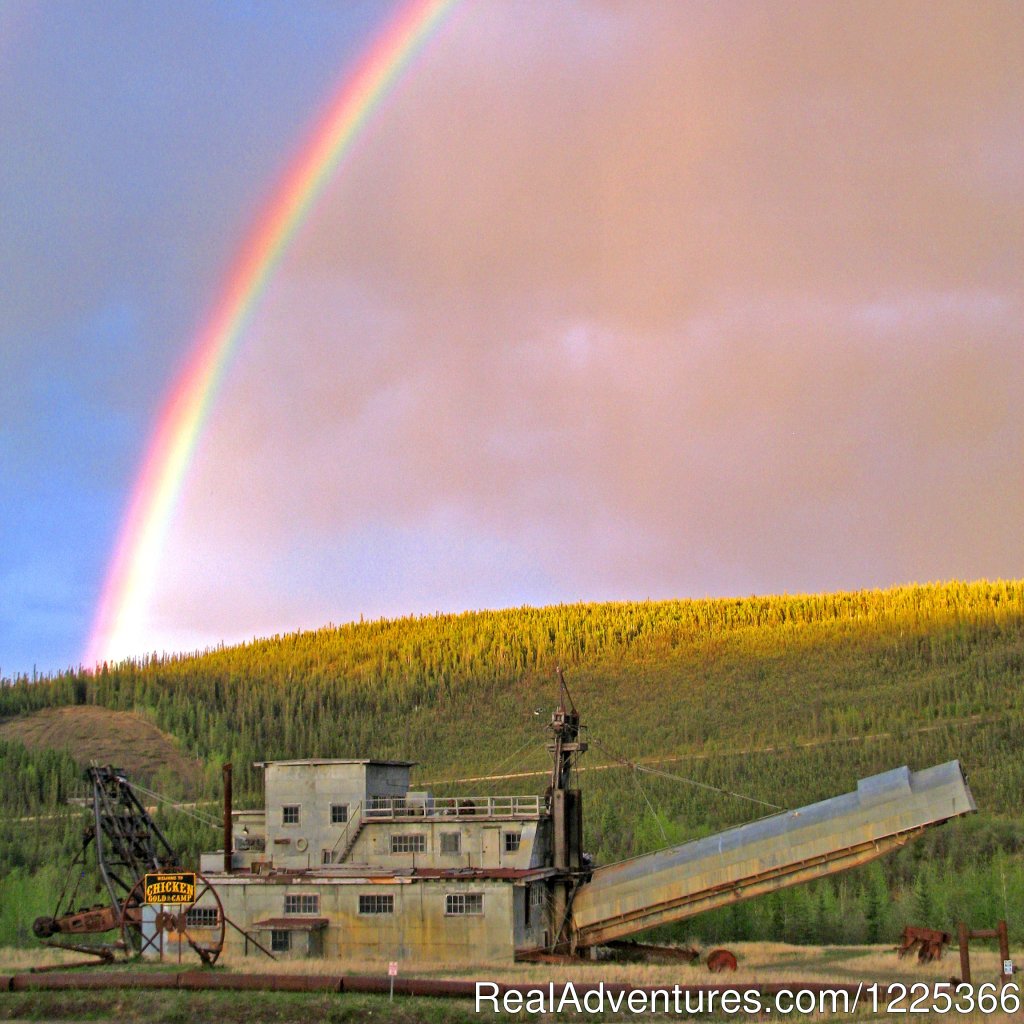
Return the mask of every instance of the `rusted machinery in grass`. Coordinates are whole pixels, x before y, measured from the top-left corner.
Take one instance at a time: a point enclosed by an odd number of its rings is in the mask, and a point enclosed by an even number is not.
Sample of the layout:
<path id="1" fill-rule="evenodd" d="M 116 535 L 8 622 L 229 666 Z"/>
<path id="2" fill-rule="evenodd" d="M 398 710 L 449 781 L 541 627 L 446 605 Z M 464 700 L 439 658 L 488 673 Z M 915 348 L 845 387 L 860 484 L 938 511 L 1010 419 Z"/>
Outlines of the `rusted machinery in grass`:
<path id="1" fill-rule="evenodd" d="M 900 944 L 897 948 L 898 957 L 902 959 L 912 950 L 916 947 L 919 962 L 928 963 L 941 959 L 943 948 L 951 943 L 952 937 L 950 933 L 938 930 L 913 926 L 906 926 L 902 934 Z"/>
<path id="2" fill-rule="evenodd" d="M 719 948 L 710 952 L 707 957 L 707 969 L 713 973 L 721 973 L 725 971 L 736 971 L 738 966 L 736 956 L 729 950 L 723 948 Z"/>
<path id="3" fill-rule="evenodd" d="M 160 955 L 172 949 L 180 956 L 183 950 L 191 950 L 206 964 L 214 964 L 224 945 L 225 918 L 217 891 L 199 874 L 180 870 L 178 855 L 138 798 L 123 772 L 111 766 L 91 767 L 85 772 L 92 789 L 92 820 L 84 830 L 81 846 L 71 865 L 66 883 L 58 896 L 53 915 L 36 918 L 33 933 L 47 944 L 93 955 L 108 962 L 118 953 Z M 90 875 L 90 851 L 94 854 L 99 890 L 105 889 L 110 902 L 75 908 L 78 893 Z M 117 931 L 116 939 L 104 938 Z"/>

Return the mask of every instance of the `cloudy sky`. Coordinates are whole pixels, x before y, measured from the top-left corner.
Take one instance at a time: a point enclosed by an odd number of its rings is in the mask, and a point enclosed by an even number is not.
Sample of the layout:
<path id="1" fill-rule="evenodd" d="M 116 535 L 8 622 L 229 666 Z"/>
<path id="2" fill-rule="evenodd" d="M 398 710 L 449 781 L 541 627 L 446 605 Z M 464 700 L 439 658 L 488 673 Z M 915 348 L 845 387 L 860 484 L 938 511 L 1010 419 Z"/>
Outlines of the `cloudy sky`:
<path id="1" fill-rule="evenodd" d="M 126 654 L 193 648 L 358 618 L 560 602 L 837 590 L 941 579 L 1024 576 L 1024 204 L 1024 7 L 1016 3 L 744 3 L 462 0 L 404 73 L 318 201 L 275 272 L 227 371 L 171 521 L 151 599 Z M 81 660 L 130 495 L 156 422 L 247 234 L 341 81 L 402 5 L 383 3 L 43 3 L 6 0 L 0 21 L 0 675 L 61 668 Z"/>

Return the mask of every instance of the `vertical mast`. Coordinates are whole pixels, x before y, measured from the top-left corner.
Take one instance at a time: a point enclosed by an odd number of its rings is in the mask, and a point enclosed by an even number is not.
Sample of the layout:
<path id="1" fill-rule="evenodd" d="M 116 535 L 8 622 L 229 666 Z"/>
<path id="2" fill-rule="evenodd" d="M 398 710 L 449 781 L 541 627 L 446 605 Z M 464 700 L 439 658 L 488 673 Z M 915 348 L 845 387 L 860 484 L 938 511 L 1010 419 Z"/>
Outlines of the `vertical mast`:
<path id="1" fill-rule="evenodd" d="M 553 758 L 549 797 L 552 831 L 552 866 L 562 874 L 553 881 L 553 903 L 554 945 L 561 950 L 571 948 L 570 919 L 572 894 L 580 880 L 583 866 L 582 843 L 582 803 L 580 790 L 571 788 L 571 776 L 574 759 L 587 749 L 587 744 L 579 740 L 580 718 L 565 683 L 561 667 L 557 671 L 559 682 L 559 704 L 553 713 L 550 727 L 553 733 L 553 743 L 547 747 Z"/>
<path id="2" fill-rule="evenodd" d="M 553 755 L 553 765 L 550 789 L 552 794 L 569 789 L 573 755 L 586 751 L 587 745 L 578 741 L 580 726 L 580 717 L 575 707 L 565 682 L 562 668 L 558 667 L 556 671 L 559 682 L 559 705 L 552 714 L 551 728 L 554 735 L 554 743 L 547 748 Z"/>
<path id="3" fill-rule="evenodd" d="M 226 763 L 222 766 L 223 780 L 223 789 L 224 807 L 223 811 L 224 857 L 223 869 L 225 874 L 230 874 L 232 870 L 233 858 L 233 794 L 232 790 L 233 768 L 232 763 Z"/>

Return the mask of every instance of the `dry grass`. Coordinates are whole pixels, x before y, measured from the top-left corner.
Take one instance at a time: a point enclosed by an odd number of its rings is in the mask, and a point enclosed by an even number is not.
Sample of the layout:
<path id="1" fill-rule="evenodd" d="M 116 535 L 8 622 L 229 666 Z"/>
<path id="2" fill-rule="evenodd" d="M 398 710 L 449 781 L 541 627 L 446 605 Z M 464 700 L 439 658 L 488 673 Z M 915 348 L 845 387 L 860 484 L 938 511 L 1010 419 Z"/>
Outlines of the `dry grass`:
<path id="1" fill-rule="evenodd" d="M 75 963 L 80 961 L 94 959 L 72 951 L 55 949 L 41 946 L 37 949 L 27 948 L 0 947 L 0 973 L 17 973 L 26 972 L 35 966 L 40 966 Z"/>
<path id="2" fill-rule="evenodd" d="M 916 982 L 939 983 L 959 974 L 959 960 L 955 947 L 938 962 L 921 965 L 911 955 L 900 961 L 892 946 L 813 947 L 761 942 L 729 944 L 740 962 L 737 972 L 712 976 L 704 965 L 619 963 L 608 961 L 569 963 L 561 965 L 497 962 L 462 964 L 431 962 L 401 963 L 402 976 L 533 983 L 562 982 L 612 982 L 636 985 L 704 984 L 714 980 L 738 984 L 783 982 L 880 983 L 902 982 L 908 986 Z M 244 956 L 225 954 L 219 963 L 234 971 L 296 973 L 387 974 L 388 953 L 375 960 L 302 959 L 273 961 L 261 955 Z M 974 948 L 971 954 L 972 975 L 975 983 L 996 978 L 1000 968 L 998 951 Z M 1024 954 L 1020 949 L 1013 956 L 1019 963 Z"/>
<path id="3" fill-rule="evenodd" d="M 83 766 L 93 762 L 115 765 L 143 781 L 152 780 L 158 771 L 164 768 L 183 781 L 186 792 L 195 793 L 202 771 L 201 762 L 186 756 L 173 738 L 137 714 L 112 710 L 92 705 L 48 708 L 0 723 L 0 739 L 18 741 L 31 750 L 52 749 L 65 751 Z"/>
<path id="4" fill-rule="evenodd" d="M 400 969 L 402 976 L 535 983 L 554 981 L 623 983 L 635 985 L 702 984 L 714 980 L 740 984 L 802 981 L 836 983 L 937 983 L 959 974 L 959 961 L 955 947 L 937 963 L 921 965 L 911 955 L 900 961 L 891 946 L 814 947 L 761 942 L 729 944 L 740 962 L 737 972 L 711 976 L 703 964 L 644 964 L 607 961 L 568 963 L 562 965 L 497 962 L 454 964 L 447 962 L 402 962 Z M 259 954 L 244 956 L 226 952 L 217 965 L 236 972 L 268 973 L 386 975 L 389 955 L 384 953 L 380 959 L 355 960 L 323 958 L 273 961 Z M 77 962 L 87 958 L 81 954 L 41 946 L 37 949 L 0 948 L 0 972 L 27 971 L 31 966 Z M 972 975 L 976 984 L 996 977 L 1001 966 L 997 950 L 971 948 Z M 1010 951 L 1018 964 L 1024 959 L 1024 950 Z M 186 959 L 183 964 L 191 970 L 197 963 Z"/>
<path id="5" fill-rule="evenodd" d="M 930 985 L 943 982 L 959 972 L 959 960 L 955 948 L 936 964 L 922 965 L 910 956 L 900 961 L 891 946 L 814 947 L 794 946 L 778 943 L 736 943 L 728 946 L 737 956 L 740 966 L 738 972 L 712 976 L 703 964 L 643 964 L 600 961 L 557 965 L 490 963 L 455 965 L 448 963 L 401 963 L 400 972 L 403 977 L 481 980 L 537 985 L 570 981 L 580 984 L 601 982 L 638 986 L 669 987 L 721 982 L 726 986 L 765 983 L 902 983 L 908 987 L 920 982 Z M 261 973 L 386 975 L 388 956 L 363 960 L 313 959 L 271 961 L 267 957 L 224 954 L 218 966 L 234 972 Z M 33 950 L 0 949 L 0 974 L 27 971 L 31 966 L 81 961 L 81 954 L 42 948 Z M 975 984 L 994 980 L 1000 967 L 996 950 L 972 949 L 972 971 Z M 974 1013 L 969 1015 L 956 1014 L 956 1020 L 965 1024 L 1009 1024 L 1020 1020 L 1020 1015 Z M 866 1012 L 857 1014 L 860 1020 L 906 1020 L 908 1014 L 872 1016 Z M 1024 950 L 1015 950 L 1013 959 L 1021 961 Z M 196 962 L 184 961 L 187 969 L 196 969 Z"/>

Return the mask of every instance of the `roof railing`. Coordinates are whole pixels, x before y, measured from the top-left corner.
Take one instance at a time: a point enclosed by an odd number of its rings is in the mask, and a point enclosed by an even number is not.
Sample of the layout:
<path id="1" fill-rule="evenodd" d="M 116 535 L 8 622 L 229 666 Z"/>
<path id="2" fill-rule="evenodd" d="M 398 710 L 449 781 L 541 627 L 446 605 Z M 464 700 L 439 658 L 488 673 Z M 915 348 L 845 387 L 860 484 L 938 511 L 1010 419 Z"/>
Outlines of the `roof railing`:
<path id="1" fill-rule="evenodd" d="M 372 820 L 386 820 L 457 817 L 521 818 L 540 817 L 543 812 L 543 801 L 539 795 L 524 796 L 402 797 L 370 797 L 363 813 L 366 818 Z"/>

